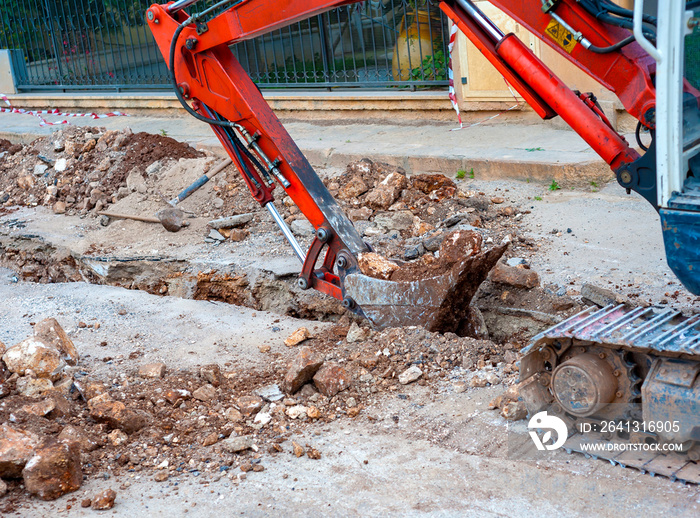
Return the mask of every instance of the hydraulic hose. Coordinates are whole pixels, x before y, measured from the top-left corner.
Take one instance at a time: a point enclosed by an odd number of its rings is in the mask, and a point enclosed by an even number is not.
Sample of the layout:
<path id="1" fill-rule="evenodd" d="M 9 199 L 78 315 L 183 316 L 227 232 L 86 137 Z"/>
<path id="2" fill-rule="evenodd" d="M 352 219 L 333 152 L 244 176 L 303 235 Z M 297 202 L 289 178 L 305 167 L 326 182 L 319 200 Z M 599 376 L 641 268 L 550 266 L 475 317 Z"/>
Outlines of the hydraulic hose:
<path id="1" fill-rule="evenodd" d="M 193 21 L 191 17 L 178 26 L 173 35 L 171 42 L 169 54 L 169 69 L 171 81 L 176 97 L 186 111 L 195 118 L 201 121 L 212 125 L 228 127 L 233 127 L 233 123 L 229 121 L 221 121 L 203 116 L 189 106 L 183 96 L 177 83 L 174 70 L 175 54 L 178 39 L 183 29 Z"/>

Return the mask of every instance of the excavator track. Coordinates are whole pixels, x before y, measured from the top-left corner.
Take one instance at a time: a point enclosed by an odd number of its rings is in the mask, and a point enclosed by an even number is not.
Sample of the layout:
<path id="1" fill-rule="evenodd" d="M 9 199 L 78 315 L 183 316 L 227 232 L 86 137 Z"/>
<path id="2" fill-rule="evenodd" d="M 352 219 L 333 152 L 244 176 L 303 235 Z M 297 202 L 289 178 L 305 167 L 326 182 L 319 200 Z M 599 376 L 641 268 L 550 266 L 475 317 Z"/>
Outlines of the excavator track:
<path id="1" fill-rule="evenodd" d="M 700 485 L 700 314 L 688 316 L 677 310 L 610 305 L 601 309 L 591 307 L 535 336 L 522 352 L 520 393 L 531 417 L 544 409 L 565 421 L 569 435 L 562 448 L 569 453 L 576 452 L 592 458 L 607 460 L 613 464 L 688 483 Z M 657 449 L 671 444 L 680 445 L 681 452 Z M 592 449 L 593 444 L 607 444 L 608 449 Z"/>

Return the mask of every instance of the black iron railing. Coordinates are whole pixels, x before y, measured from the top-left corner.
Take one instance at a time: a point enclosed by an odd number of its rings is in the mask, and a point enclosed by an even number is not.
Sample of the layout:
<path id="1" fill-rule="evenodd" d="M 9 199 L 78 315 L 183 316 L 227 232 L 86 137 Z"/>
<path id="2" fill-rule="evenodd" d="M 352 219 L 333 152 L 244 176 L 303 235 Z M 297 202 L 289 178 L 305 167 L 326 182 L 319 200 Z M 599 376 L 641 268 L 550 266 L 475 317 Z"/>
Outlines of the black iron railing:
<path id="1" fill-rule="evenodd" d="M 258 85 L 264 87 L 316 87 L 443 86 L 447 84 L 447 50 L 448 38 L 445 20 L 434 0 L 379 0 L 361 2 L 336 9 L 232 47 L 234 54 Z M 124 89 L 169 88 L 167 68 L 145 22 L 144 13 L 153 0 L 0 0 L 0 48 L 11 49 L 13 69 L 20 90 Z M 189 9 L 213 4 L 212 0 L 204 0 Z"/>

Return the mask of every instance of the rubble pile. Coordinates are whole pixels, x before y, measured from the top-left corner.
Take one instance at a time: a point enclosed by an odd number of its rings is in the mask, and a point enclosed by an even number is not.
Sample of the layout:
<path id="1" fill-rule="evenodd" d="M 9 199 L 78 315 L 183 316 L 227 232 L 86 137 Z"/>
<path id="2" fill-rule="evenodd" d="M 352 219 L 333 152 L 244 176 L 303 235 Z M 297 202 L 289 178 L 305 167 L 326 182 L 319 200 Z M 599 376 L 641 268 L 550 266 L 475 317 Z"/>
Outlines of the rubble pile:
<path id="1" fill-rule="evenodd" d="M 505 239 L 514 242 L 514 247 L 532 249 L 534 244 L 525 238 L 516 237 L 515 222 L 529 212 L 506 204 L 503 197 L 487 197 L 483 191 L 464 191 L 458 188 L 454 181 L 441 174 L 416 174 L 408 176 L 402 168 L 366 159 L 348 164 L 347 170 L 338 177 L 325 180 L 325 184 L 344 209 L 357 229 L 372 246 L 375 252 L 393 260 L 406 261 L 420 260 L 424 264 L 430 264 L 439 254 L 440 247 L 447 235 L 454 231 L 475 230 L 482 235 L 485 245 L 498 244 Z M 293 207 L 287 221 L 296 222 L 299 218 Z M 289 207 L 291 200 L 285 199 L 285 205 Z"/>
<path id="2" fill-rule="evenodd" d="M 283 454 L 319 459 L 324 454 L 311 444 L 301 445 L 295 437 L 309 424 L 364 417 L 364 410 L 375 406 L 385 394 L 392 394 L 411 382 L 424 385 L 462 378 L 471 387 L 484 386 L 469 379 L 487 379 L 489 384 L 512 384 L 517 374 L 515 346 L 499 346 L 491 342 L 427 332 L 421 328 L 396 328 L 378 332 L 350 323 L 347 318 L 325 337 L 311 337 L 303 327 L 292 335 L 289 347 L 294 352 L 290 360 L 268 350 L 260 352 L 270 355 L 269 367 L 261 372 L 239 371 L 232 363 L 204 365 L 194 371 L 173 370 L 163 363 L 140 364 L 107 381 L 91 375 L 71 340 L 55 319 L 47 319 L 34 325 L 34 335 L 6 349 L 2 357 L 0 412 L 0 476 L 15 499 L 22 496 L 22 485 L 30 495 L 49 500 L 79 489 L 84 478 L 99 477 L 108 472 L 120 489 L 126 489 L 131 483 L 121 475 L 139 473 L 159 482 L 182 477 L 200 477 L 202 482 L 226 478 L 241 484 L 250 473 L 264 470 L 265 456 Z M 114 505 L 114 494 L 91 496 L 86 506 Z M 130 360 L 138 361 L 139 354 L 132 354 Z"/>
<path id="3" fill-rule="evenodd" d="M 185 158 L 196 158 L 204 155 L 189 146 L 166 136 L 143 133 L 134 134 L 129 128 L 120 131 L 68 126 L 45 137 L 39 138 L 27 146 L 13 145 L 6 141 L 0 141 L 0 206 L 49 206 L 57 213 L 85 213 L 90 210 L 99 211 L 132 192 L 145 192 L 146 178 L 166 163 Z"/>

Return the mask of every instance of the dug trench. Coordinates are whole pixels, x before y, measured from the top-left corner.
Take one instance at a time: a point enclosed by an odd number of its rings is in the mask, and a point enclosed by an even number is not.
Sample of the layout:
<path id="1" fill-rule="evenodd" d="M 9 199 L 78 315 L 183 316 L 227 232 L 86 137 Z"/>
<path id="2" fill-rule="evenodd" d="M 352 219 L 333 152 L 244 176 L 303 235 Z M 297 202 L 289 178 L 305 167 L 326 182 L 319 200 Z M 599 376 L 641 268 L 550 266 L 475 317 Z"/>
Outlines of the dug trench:
<path id="1" fill-rule="evenodd" d="M 97 211 L 151 215 L 219 160 L 162 137 L 70 128 L 20 149 L 9 147 L 0 160 L 0 268 L 0 292 L 4 296 L 0 401 L 0 461 L 11 447 L 24 446 L 11 465 L 0 463 L 0 490 L 8 493 L 0 502 L 3 513 L 49 510 L 36 500 L 62 497 L 63 509 L 79 511 L 78 505 L 102 510 L 116 504 L 126 512 L 136 512 L 154 496 L 166 509 L 194 498 L 204 516 L 217 512 L 201 490 L 243 496 L 236 505 L 279 505 L 288 512 L 303 512 L 305 507 L 286 508 L 283 500 L 260 498 L 259 484 L 297 488 L 316 470 L 366 496 L 353 480 L 355 459 L 340 454 L 362 455 L 359 466 L 375 466 L 375 459 L 346 438 L 369 435 L 379 467 L 387 458 L 387 442 L 407 445 L 392 461 L 410 471 L 414 454 L 419 481 L 423 459 L 441 455 L 483 459 L 497 473 L 524 472 L 514 487 L 529 487 L 529 477 L 539 476 L 539 466 L 507 460 L 507 422 L 523 426 L 524 409 L 517 392 L 519 350 L 533 334 L 577 311 L 583 303 L 561 286 L 544 286 L 528 264 L 538 245 L 518 231 L 528 211 L 507 203 L 503 193 L 463 189 L 444 175 L 407 175 L 398 168 L 365 160 L 324 176 L 324 182 L 380 257 L 390 279 L 404 280 L 441 271 L 450 256 L 475 252 L 475 238 L 486 251 L 510 243 L 502 259 L 478 291 L 460 334 L 432 332 L 414 326 L 376 330 L 345 311 L 337 301 L 295 285 L 299 265 L 267 214 L 256 207 L 233 168 L 228 168 L 179 205 L 189 216 L 190 225 L 174 234 L 158 225 L 126 220 L 103 221 Z M 562 462 L 553 475 L 561 484 L 576 484 L 582 471 L 617 487 L 625 487 L 630 478 L 581 458 Z M 282 198 L 279 209 L 303 245 L 308 246 L 313 230 L 289 199 Z M 525 488 L 533 503 L 523 514 L 545 507 L 563 510 L 561 505 Z M 145 145 L 176 150 L 153 161 L 133 158 L 149 156 Z M 54 364 L 41 370 L 32 351 L 41 349 Z M 479 474 L 478 497 L 489 501 L 495 488 L 485 489 Z M 404 497 L 410 510 L 421 509 L 407 487 Z M 406 477 L 402 470 L 389 476 L 403 487 Z M 686 502 L 693 495 L 683 488 L 673 497 Z M 583 513 L 591 501 L 587 493 L 582 506 L 568 509 Z M 461 482 L 444 491 L 462 493 Z M 665 482 L 654 481 L 660 492 L 668 489 Z M 433 497 L 447 498 L 437 487 Z"/>
<path id="2" fill-rule="evenodd" d="M 97 217 L 99 211 L 152 216 L 185 187 L 213 166 L 217 161 L 165 136 L 69 128 L 20 148 L 8 146 L 0 165 L 2 178 L 0 199 L 5 207 L 30 206 L 4 216 L 0 228 L 0 265 L 16 270 L 19 279 L 34 282 L 81 281 L 143 290 L 153 294 L 224 302 L 296 317 L 335 322 L 347 313 L 335 299 L 296 287 L 296 277 L 300 268 L 271 221 L 248 194 L 233 165 L 178 206 L 189 215 L 190 227 L 174 234 L 148 223 Z M 502 196 L 459 189 L 453 181 L 440 174 L 407 175 L 399 168 L 366 160 L 349 165 L 346 171 L 329 175 L 323 180 L 375 252 L 393 261 L 392 280 L 403 281 L 444 273 L 445 263 L 469 253 L 464 242 L 445 248 L 445 237 L 461 232 L 478 236 L 485 249 L 509 241 L 508 264 L 502 264 L 481 289 L 459 334 L 493 339 L 502 344 L 520 336 L 521 341 L 581 307 L 559 287 L 541 287 L 536 272 L 528 270 L 527 259 L 537 246 L 519 233 L 518 226 L 529 211 L 507 204 Z M 309 245 L 313 229 L 289 198 L 283 198 L 280 211 L 304 247 Z M 239 215 L 230 227 L 208 222 Z"/>

